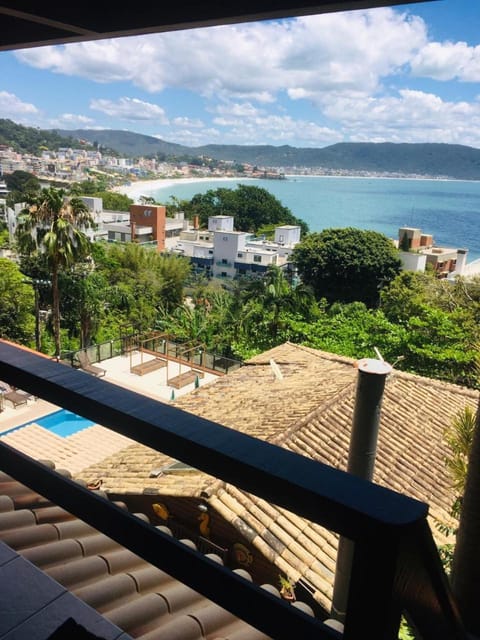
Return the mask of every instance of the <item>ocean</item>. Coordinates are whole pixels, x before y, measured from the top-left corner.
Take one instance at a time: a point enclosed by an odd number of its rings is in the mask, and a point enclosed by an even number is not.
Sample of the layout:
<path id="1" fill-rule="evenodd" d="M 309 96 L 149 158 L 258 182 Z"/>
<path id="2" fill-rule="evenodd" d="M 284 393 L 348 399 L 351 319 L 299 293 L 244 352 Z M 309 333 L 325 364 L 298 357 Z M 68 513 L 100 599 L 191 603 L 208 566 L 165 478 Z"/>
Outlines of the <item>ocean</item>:
<path id="1" fill-rule="evenodd" d="M 480 257 L 480 182 L 439 180 L 304 176 L 292 176 L 284 180 L 233 179 L 229 181 L 203 180 L 199 182 L 173 185 L 148 191 L 159 202 L 168 203 L 171 195 L 181 199 L 190 199 L 196 194 L 221 187 L 232 188 L 241 183 L 265 188 L 291 210 L 293 214 L 308 223 L 311 232 L 333 227 L 353 227 L 378 231 L 392 238 L 398 238 L 398 228 L 404 226 L 419 228 L 425 233 L 433 235 L 435 244 L 439 246 L 468 249 L 468 263 Z"/>

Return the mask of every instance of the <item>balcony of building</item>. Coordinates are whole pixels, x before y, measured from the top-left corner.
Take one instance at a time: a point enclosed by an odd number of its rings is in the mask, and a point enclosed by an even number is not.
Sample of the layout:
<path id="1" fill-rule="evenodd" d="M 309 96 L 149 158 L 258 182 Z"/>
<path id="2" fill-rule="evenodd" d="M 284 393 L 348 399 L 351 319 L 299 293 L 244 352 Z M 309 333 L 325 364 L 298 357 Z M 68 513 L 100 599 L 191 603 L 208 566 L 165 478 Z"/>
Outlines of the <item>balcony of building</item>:
<path id="1" fill-rule="evenodd" d="M 313 618 L 247 581 L 239 575 L 213 561 L 85 488 L 4 444 L 0 445 L 0 469 L 102 533 L 268 636 L 275 638 L 290 638 L 292 633 L 301 638 L 392 639 L 397 637 L 401 613 L 405 613 L 426 640 L 466 638 L 427 521 L 428 508 L 425 504 L 292 452 L 159 402 L 3 341 L 0 345 L 0 379 L 106 426 L 116 432 L 166 454 L 208 474 L 277 505 L 355 542 L 348 592 L 344 636 L 324 624 L 324 619 Z"/>

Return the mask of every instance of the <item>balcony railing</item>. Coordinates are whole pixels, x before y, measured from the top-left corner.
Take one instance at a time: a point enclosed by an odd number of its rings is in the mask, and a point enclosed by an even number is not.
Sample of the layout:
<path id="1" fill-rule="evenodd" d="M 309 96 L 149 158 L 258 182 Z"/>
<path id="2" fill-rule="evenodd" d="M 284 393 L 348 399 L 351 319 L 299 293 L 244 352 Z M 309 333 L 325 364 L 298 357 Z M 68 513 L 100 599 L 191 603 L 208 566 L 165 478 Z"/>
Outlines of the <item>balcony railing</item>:
<path id="1" fill-rule="evenodd" d="M 406 612 L 424 640 L 462 640 L 466 639 L 427 521 L 427 505 L 302 456 L 142 396 L 0 340 L 0 378 L 10 383 L 200 469 L 355 541 L 343 640 L 392 640 L 397 637 L 401 612 Z M 274 638 L 330 639 L 342 637 L 339 633 L 285 603 L 134 516 L 4 444 L 0 444 L 0 468 L 147 560 Z"/>

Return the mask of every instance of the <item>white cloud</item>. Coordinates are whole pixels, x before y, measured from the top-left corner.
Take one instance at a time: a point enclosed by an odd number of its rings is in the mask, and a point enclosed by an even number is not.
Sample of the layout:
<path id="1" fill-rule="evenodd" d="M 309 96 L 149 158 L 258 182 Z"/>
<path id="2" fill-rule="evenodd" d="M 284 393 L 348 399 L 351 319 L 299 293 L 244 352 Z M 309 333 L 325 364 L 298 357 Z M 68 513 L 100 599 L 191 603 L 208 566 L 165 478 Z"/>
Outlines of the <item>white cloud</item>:
<path id="1" fill-rule="evenodd" d="M 164 107 L 132 97 L 92 99 L 89 107 L 113 119 L 154 124 L 161 138 L 193 146 L 213 142 L 247 144 L 291 144 L 297 146 L 322 146 L 343 140 L 456 142 L 480 147 L 479 102 L 455 101 L 423 91 L 396 88 L 407 85 L 411 77 L 476 82 L 480 80 L 480 48 L 461 42 L 429 42 L 426 24 L 420 18 L 405 10 L 381 8 L 376 10 L 326 14 L 279 21 L 270 21 L 25 50 L 14 54 L 24 63 L 56 73 L 82 77 L 101 83 L 127 82 L 151 93 L 165 91 Z M 189 102 L 190 92 L 198 109 L 198 118 L 177 116 L 184 101 Z M 182 89 L 180 102 L 170 102 L 176 89 Z M 167 119 L 166 108 L 174 117 Z M 417 78 L 414 87 L 422 86 Z"/>
<path id="2" fill-rule="evenodd" d="M 51 127 L 67 128 L 88 127 L 94 124 L 95 121 L 91 118 L 80 114 L 64 113 L 59 116 L 55 119 L 51 119 Z"/>
<path id="3" fill-rule="evenodd" d="M 123 97 L 116 101 L 105 99 L 92 99 L 90 103 L 90 108 L 104 113 L 110 117 L 131 121 L 148 121 L 153 120 L 160 124 L 167 124 L 168 122 L 164 109 L 157 105 L 152 103 L 142 101 L 136 98 Z"/>
<path id="4" fill-rule="evenodd" d="M 267 114 L 246 118 L 235 116 L 217 116 L 213 121 L 215 125 L 228 128 L 222 135 L 223 143 L 248 144 L 288 144 L 308 146 L 324 146 L 341 140 L 341 135 L 333 129 L 321 126 L 311 121 L 297 120 L 288 115 L 277 115 Z"/>
<path id="5" fill-rule="evenodd" d="M 224 142 L 224 132 L 212 127 L 201 129 L 179 129 L 174 132 L 174 138 L 176 143 L 194 147 L 217 142 L 222 143 Z M 155 136 L 164 139 L 172 139 L 164 134 L 159 134 Z"/>
<path id="6" fill-rule="evenodd" d="M 193 119 L 186 117 L 177 117 L 172 120 L 172 125 L 179 127 L 184 127 L 201 128 L 205 126 L 203 121 L 199 119 Z"/>
<path id="7" fill-rule="evenodd" d="M 279 91 L 290 91 L 293 96 L 306 92 L 313 95 L 332 90 L 371 91 L 378 87 L 381 78 L 402 68 L 427 42 L 425 25 L 421 19 L 386 8 L 369 11 L 361 11 L 304 17 L 282 22 L 263 22 L 194 30 L 25 50 L 16 54 L 20 60 L 35 67 L 69 75 L 81 76 L 99 82 L 129 81 L 150 92 L 160 91 L 167 87 L 188 89 L 209 97 L 220 96 L 269 103 Z"/>
<path id="8" fill-rule="evenodd" d="M 6 91 L 0 91 L 0 117 L 4 118 L 11 119 L 17 122 L 24 122 L 32 116 L 36 116 L 40 114 L 39 110 L 33 104 L 24 102 L 15 95 Z"/>
<path id="9" fill-rule="evenodd" d="M 431 42 L 421 49 L 411 62 L 412 73 L 417 76 L 428 77 L 442 81 L 456 79 L 467 82 L 480 82 L 480 46 L 471 47 L 464 42 L 448 43 Z"/>
<path id="10" fill-rule="evenodd" d="M 223 115 L 237 117 L 254 117 L 260 114 L 262 112 L 250 103 L 235 103 L 229 102 L 227 103 L 222 103 L 216 106 L 212 111 L 218 114 Z"/>
<path id="11" fill-rule="evenodd" d="M 337 119 L 346 137 L 352 141 L 431 142 L 458 143 L 480 147 L 480 102 L 470 103 L 462 101 L 454 102 L 442 100 L 439 96 L 421 91 L 401 90 L 398 96 L 392 96 L 364 99 L 333 97 L 325 109 L 327 114 Z"/>

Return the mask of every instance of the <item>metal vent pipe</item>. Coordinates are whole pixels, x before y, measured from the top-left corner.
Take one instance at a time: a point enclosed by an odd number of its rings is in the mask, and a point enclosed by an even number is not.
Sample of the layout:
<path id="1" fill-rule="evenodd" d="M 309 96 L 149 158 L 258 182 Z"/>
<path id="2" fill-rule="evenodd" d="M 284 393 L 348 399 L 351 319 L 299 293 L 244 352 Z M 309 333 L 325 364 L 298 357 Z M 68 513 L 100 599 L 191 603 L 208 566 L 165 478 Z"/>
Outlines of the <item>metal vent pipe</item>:
<path id="1" fill-rule="evenodd" d="M 358 373 L 355 403 L 347 469 L 348 473 L 369 481 L 373 479 L 380 419 L 381 405 L 387 376 L 392 370 L 392 366 L 382 360 L 372 359 L 363 359 L 358 362 Z M 349 539 L 343 537 L 339 540 L 331 616 L 344 623 L 347 604 L 352 558 L 353 558 L 354 543 Z"/>

